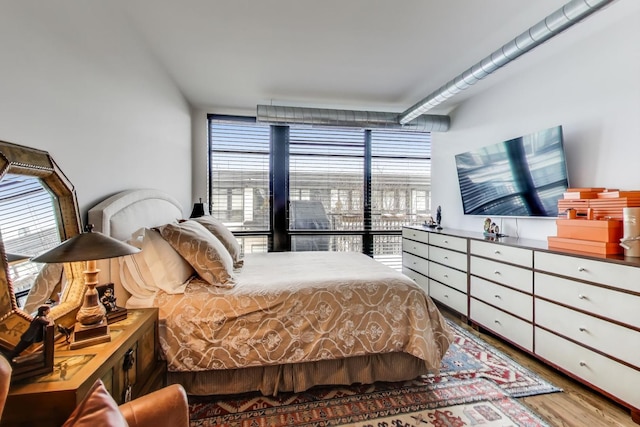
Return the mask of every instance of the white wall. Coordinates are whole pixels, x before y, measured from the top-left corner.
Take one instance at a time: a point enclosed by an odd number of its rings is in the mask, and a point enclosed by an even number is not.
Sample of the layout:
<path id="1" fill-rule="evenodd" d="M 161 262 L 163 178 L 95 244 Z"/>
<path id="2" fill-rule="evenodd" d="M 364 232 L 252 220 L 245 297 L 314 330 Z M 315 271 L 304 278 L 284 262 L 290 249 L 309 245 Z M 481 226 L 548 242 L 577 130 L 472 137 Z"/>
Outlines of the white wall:
<path id="1" fill-rule="evenodd" d="M 450 132 L 434 134 L 432 152 L 433 206 L 442 205 L 444 227 L 481 231 L 484 217 L 464 216 L 458 187 L 454 156 L 459 153 L 512 138 L 557 125 L 563 125 L 571 187 L 603 187 L 640 191 L 640 53 L 640 1 L 619 1 L 569 31 L 582 31 L 579 27 L 583 25 L 601 25 L 603 30 L 577 43 L 568 35 L 562 34 L 548 43 L 564 43 L 561 54 L 547 55 L 541 45 L 540 52 L 532 51 L 529 59 L 522 57 L 509 66 L 518 67 L 518 72 L 504 83 L 495 86 L 459 106 L 451 115 L 452 123 Z M 509 235 L 545 240 L 547 236 L 557 234 L 554 219 L 503 219 L 502 230 Z"/>
<path id="2" fill-rule="evenodd" d="M 0 139 L 48 151 L 75 186 L 83 217 L 89 208 L 102 199 L 123 189 L 151 187 L 166 191 L 178 199 L 188 209 L 191 202 L 191 127 L 189 106 L 172 81 L 124 18 L 109 8 L 108 2 L 13 0 L 0 0 Z"/>

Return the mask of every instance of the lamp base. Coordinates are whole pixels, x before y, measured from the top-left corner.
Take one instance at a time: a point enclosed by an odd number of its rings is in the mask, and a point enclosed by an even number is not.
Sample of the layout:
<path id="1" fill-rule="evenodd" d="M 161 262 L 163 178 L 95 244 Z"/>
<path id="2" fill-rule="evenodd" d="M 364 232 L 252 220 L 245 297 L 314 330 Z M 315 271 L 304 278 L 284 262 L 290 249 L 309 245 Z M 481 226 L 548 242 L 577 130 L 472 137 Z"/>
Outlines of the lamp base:
<path id="1" fill-rule="evenodd" d="M 108 324 L 104 321 L 101 323 L 96 325 L 86 326 L 76 323 L 73 330 L 72 340 L 69 345 L 69 349 L 72 350 L 82 348 L 96 344 L 107 342 L 111 341 L 110 330 Z"/>

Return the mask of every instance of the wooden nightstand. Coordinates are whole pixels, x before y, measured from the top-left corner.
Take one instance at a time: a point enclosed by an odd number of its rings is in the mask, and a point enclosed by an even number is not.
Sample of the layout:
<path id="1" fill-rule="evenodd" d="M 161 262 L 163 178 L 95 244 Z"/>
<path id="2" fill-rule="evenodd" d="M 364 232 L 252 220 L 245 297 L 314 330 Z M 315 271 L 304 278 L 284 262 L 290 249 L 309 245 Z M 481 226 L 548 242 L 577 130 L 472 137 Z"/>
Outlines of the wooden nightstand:
<path id="1" fill-rule="evenodd" d="M 154 308 L 130 310 L 126 319 L 110 324 L 111 342 L 91 346 L 75 350 L 69 350 L 63 338 L 55 342 L 54 369 L 52 373 L 18 382 L 11 385 L 1 424 L 3 426 L 58 426 L 62 425 L 96 380 L 101 378 L 117 403 L 123 403 L 127 380 L 123 366 L 128 353 L 133 355 L 134 361 L 132 368 L 128 372 L 128 380 L 132 388 L 132 399 L 165 386 L 166 363 L 159 359 L 158 324 L 158 310 Z"/>

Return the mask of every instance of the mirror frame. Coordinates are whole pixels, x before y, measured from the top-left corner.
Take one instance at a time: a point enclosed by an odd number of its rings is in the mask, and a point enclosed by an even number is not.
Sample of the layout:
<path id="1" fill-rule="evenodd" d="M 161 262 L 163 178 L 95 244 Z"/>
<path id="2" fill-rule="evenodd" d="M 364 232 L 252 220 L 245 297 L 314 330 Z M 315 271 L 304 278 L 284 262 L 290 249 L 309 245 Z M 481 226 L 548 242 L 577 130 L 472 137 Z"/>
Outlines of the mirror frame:
<path id="1" fill-rule="evenodd" d="M 81 225 L 79 210 L 75 189 L 48 153 L 44 151 L 7 142 L 0 140 L 0 180 L 8 173 L 34 176 L 40 178 L 41 182 L 51 193 L 61 241 L 68 239 L 80 233 Z M 26 331 L 33 317 L 18 307 L 13 287 L 9 274 L 9 268 L 4 245 L 0 240 L 0 288 L 6 288 L 10 299 L 10 311 L 0 315 L 0 346 L 12 349 L 19 342 L 21 334 Z M 82 263 L 65 263 L 64 269 L 67 280 L 58 304 L 51 309 L 49 318 L 58 323 L 69 326 L 75 322 L 75 315 L 82 303 L 84 292 L 83 267 Z"/>

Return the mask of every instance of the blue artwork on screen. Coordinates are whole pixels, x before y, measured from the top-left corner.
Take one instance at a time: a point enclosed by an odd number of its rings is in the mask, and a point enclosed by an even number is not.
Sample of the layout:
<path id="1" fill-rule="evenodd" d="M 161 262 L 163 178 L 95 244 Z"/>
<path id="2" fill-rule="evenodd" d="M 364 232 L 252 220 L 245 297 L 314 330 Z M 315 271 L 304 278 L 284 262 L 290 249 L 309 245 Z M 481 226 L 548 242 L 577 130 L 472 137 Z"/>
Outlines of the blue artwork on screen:
<path id="1" fill-rule="evenodd" d="M 528 135 L 484 147 L 455 156 L 459 185 L 465 214 L 490 216 L 545 217 L 554 217 L 558 215 L 558 201 L 568 189 L 568 177 L 564 152 L 562 126 L 557 126 Z"/>

